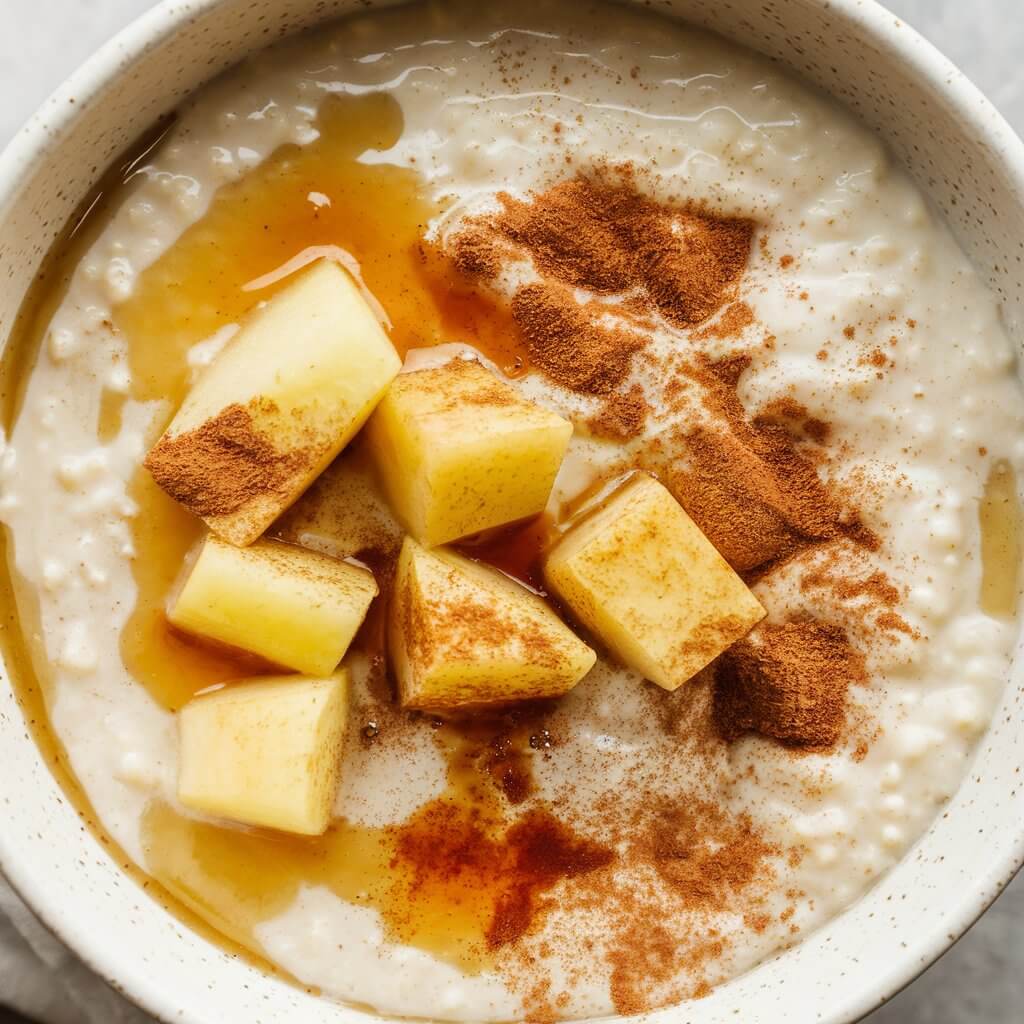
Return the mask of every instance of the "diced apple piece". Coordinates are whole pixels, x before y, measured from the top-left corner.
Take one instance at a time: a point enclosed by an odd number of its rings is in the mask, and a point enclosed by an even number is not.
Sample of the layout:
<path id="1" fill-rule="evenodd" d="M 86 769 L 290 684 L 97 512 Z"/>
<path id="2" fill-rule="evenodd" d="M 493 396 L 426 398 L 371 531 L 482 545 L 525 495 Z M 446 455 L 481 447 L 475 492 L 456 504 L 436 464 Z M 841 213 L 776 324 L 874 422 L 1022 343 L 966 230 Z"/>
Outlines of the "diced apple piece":
<path id="1" fill-rule="evenodd" d="M 179 712 L 179 751 L 178 796 L 181 803 L 193 810 L 242 823 L 306 835 L 321 835 L 328 825 L 340 775 L 342 746 L 346 727 L 349 679 L 346 671 L 327 678 L 280 676 L 243 682 L 194 698 Z"/>
<path id="2" fill-rule="evenodd" d="M 405 532 L 396 520 L 380 488 L 372 463 L 367 458 L 361 438 L 351 443 L 273 527 L 274 536 L 340 559 L 371 553 L 389 555 L 397 554 Z"/>
<path id="3" fill-rule="evenodd" d="M 766 614 L 759 602 L 667 490 L 647 474 L 633 475 L 597 509 L 584 514 L 548 554 L 544 570 L 546 582 L 569 609 L 627 665 L 667 690 L 675 690 L 751 629 Z"/>
<path id="4" fill-rule="evenodd" d="M 396 378 L 368 423 L 369 438 L 386 491 L 399 518 L 421 543 L 433 546 L 540 513 L 545 506 L 572 433 L 571 423 L 527 400 L 476 361 L 456 359 L 444 366 L 405 373 Z"/>
<path id="5" fill-rule="evenodd" d="M 351 277 L 335 263 L 321 260 L 252 314 L 216 360 L 203 373 L 145 462 L 153 478 L 168 494 L 204 520 L 215 533 L 233 544 L 247 545 L 257 538 L 311 483 L 361 427 L 400 368 L 401 361 L 375 315 Z"/>
<path id="6" fill-rule="evenodd" d="M 444 548 L 428 550 L 407 537 L 399 559 L 389 623 L 389 651 L 404 707 L 443 712 L 461 708 L 495 706 L 515 701 L 556 696 L 567 692 L 590 670 L 596 659 L 595 653 L 572 633 L 539 596 L 495 569 L 481 565 Z"/>
<path id="7" fill-rule="evenodd" d="M 170 622 L 182 630 L 254 653 L 276 664 L 313 675 L 327 675 L 337 667 L 362 622 L 378 589 L 372 573 L 361 567 L 291 545 L 263 539 L 246 548 L 237 548 L 210 534 L 203 541 L 197 557 L 167 611 Z"/>

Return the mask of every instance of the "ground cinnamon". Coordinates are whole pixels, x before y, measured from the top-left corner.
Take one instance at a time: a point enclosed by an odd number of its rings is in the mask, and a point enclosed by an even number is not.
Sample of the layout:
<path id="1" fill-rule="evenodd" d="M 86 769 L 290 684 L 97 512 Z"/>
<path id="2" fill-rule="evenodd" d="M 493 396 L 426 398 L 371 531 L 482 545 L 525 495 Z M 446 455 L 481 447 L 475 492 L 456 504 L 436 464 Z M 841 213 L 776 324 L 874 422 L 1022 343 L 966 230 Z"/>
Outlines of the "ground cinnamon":
<path id="1" fill-rule="evenodd" d="M 750 364 L 749 356 L 739 355 L 717 360 L 697 357 L 684 371 L 700 386 L 705 406 L 713 416 L 711 424 L 680 432 L 679 442 L 687 457 L 681 460 L 670 455 L 667 466 L 659 453 L 649 460 L 652 468 L 662 470 L 667 486 L 735 570 L 750 577 L 760 575 L 809 545 L 846 535 L 869 547 L 877 546 L 877 537 L 863 526 L 856 512 L 840 503 L 821 480 L 814 465 L 800 451 L 789 430 L 768 418 L 749 418 L 736 392 L 741 376 Z"/>
<path id="2" fill-rule="evenodd" d="M 757 832 L 747 815 L 733 817 L 720 807 L 705 801 L 697 801 L 688 805 L 674 804 L 663 806 L 654 817 L 647 836 L 652 864 L 688 909 L 725 909 L 733 897 L 766 871 L 766 860 L 777 851 Z"/>
<path id="3" fill-rule="evenodd" d="M 769 402 L 757 412 L 753 421 L 755 428 L 773 424 L 784 427 L 792 434 L 795 440 L 806 439 L 820 445 L 826 445 L 831 435 L 831 424 L 810 414 L 806 406 L 790 397 L 782 397 Z"/>
<path id="4" fill-rule="evenodd" d="M 864 560 L 880 543 L 845 493 L 841 496 L 818 471 L 827 463 L 831 426 L 791 397 L 778 398 L 749 413 L 737 393 L 757 344 L 760 358 L 775 345 L 771 334 L 753 340 L 754 310 L 739 294 L 755 228 L 753 222 L 644 196 L 630 176 L 604 173 L 570 179 L 524 199 L 501 194 L 497 212 L 473 219 L 444 244 L 448 257 L 464 276 L 496 294 L 508 279 L 500 273 L 510 260 L 531 263 L 535 276 L 505 296 L 528 366 L 586 400 L 584 419 L 591 435 L 630 445 L 617 469 L 648 468 L 663 480 L 727 560 L 752 583 L 803 556 L 842 549 Z M 726 940 L 714 932 L 716 915 L 734 914 L 756 932 L 769 927 L 765 896 L 775 882 L 775 859 L 800 853 L 774 849 L 750 821 L 715 803 L 713 786 L 726 774 L 727 743 L 753 731 L 800 750 L 834 746 L 846 723 L 848 689 L 866 679 L 864 657 L 841 628 L 824 622 L 803 621 L 762 627 L 721 656 L 710 669 L 672 698 L 659 692 L 652 716 L 678 750 L 708 766 L 708 800 L 694 793 L 663 805 L 639 769 L 620 803 L 607 793 L 595 829 L 618 854 L 617 865 L 652 881 L 625 893 L 608 870 L 558 871 L 571 884 L 559 892 L 606 916 L 610 940 L 606 953 L 613 999 L 619 1012 L 630 1013 L 709 990 L 708 965 L 726 954 Z M 502 735 L 476 754 L 476 771 L 487 771 L 509 804 L 536 798 L 517 773 L 522 751 Z M 528 934 L 536 894 L 506 894 L 488 935 L 493 948 L 521 947 L 531 975 L 536 950 L 517 939 Z M 898 593 L 881 575 L 862 574 L 863 599 L 870 598 L 878 629 L 896 630 Z M 578 847 L 566 846 L 582 865 L 605 863 L 600 848 Z M 537 848 L 557 852 L 561 841 L 549 835 Z M 640 363 L 646 367 L 643 388 L 632 376 Z M 650 417 L 657 436 L 643 436 Z M 665 354 L 666 336 L 676 347 Z"/>
<path id="5" fill-rule="evenodd" d="M 754 228 L 752 220 L 660 203 L 640 193 L 630 181 L 620 182 L 597 176 L 562 182 L 524 202 L 502 193 L 503 210 L 485 222 L 497 235 L 526 249 L 542 277 L 599 293 L 614 293 L 642 289 L 666 319 L 678 327 L 689 327 L 709 319 L 733 294 L 748 261 Z"/>
<path id="6" fill-rule="evenodd" d="M 694 795 L 690 800 L 647 800 L 631 822 L 632 841 L 625 862 L 653 871 L 661 884 L 654 900 L 644 892 L 636 892 L 632 900 L 620 900 L 611 921 L 616 937 L 606 956 L 611 970 L 610 989 L 615 1009 L 621 1014 L 635 1014 L 673 1000 L 707 994 L 708 983 L 702 976 L 706 967 L 725 953 L 729 942 L 711 923 L 716 914 L 750 914 L 776 882 L 774 863 L 784 852 L 763 837 L 746 814 L 734 814 L 721 805 Z M 689 976 L 688 985 L 681 985 L 682 978 Z"/>
<path id="7" fill-rule="evenodd" d="M 627 390 L 614 392 L 606 397 L 599 411 L 588 419 L 587 425 L 594 436 L 609 440 L 624 442 L 640 436 L 643 432 L 647 417 L 650 412 L 650 406 L 640 385 L 635 384 Z"/>
<path id="8" fill-rule="evenodd" d="M 614 863 L 615 851 L 577 833 L 542 807 L 529 809 L 514 824 L 502 829 L 484 813 L 443 796 L 424 805 L 407 822 L 392 828 L 396 885 L 394 913 L 408 912 L 435 890 L 448 896 L 462 892 L 480 909 L 484 944 L 491 951 L 514 944 L 532 928 L 544 912 L 543 896 L 561 881 L 588 875 Z"/>
<path id="9" fill-rule="evenodd" d="M 271 415 L 277 410 L 264 399 L 255 399 L 247 406 L 232 404 L 197 428 L 172 437 L 163 436 L 146 457 L 144 464 L 158 485 L 173 498 L 198 516 L 229 515 L 240 510 L 256 497 L 273 494 L 282 489 L 308 461 L 309 455 L 304 451 L 280 452 L 267 437 L 256 428 L 253 411 Z"/>
<path id="10" fill-rule="evenodd" d="M 565 388 L 587 394 L 608 395 L 626 381 L 634 355 L 648 339 L 627 323 L 649 324 L 654 313 L 681 329 L 705 322 L 733 298 L 748 260 L 754 227 L 751 221 L 657 202 L 639 192 L 626 175 L 626 181 L 577 177 L 523 200 L 501 193 L 501 211 L 472 219 L 447 241 L 446 250 L 453 264 L 467 276 L 489 282 L 513 252 L 530 259 L 541 280 L 520 287 L 511 299 L 512 316 L 526 343 L 532 364 Z M 754 320 L 749 306 L 735 302 L 725 314 L 719 331 L 737 332 Z M 577 301 L 574 288 L 623 299 L 614 305 Z M 620 324 L 608 322 L 614 313 Z"/>
<path id="11" fill-rule="evenodd" d="M 614 180 L 607 174 L 564 181 L 523 201 L 503 193 L 499 212 L 474 219 L 448 243 L 451 257 L 464 272 L 489 279 L 513 246 L 531 259 L 542 279 L 517 289 L 510 307 L 534 366 L 566 389 L 605 398 L 600 410 L 587 420 L 593 434 L 622 442 L 640 435 L 649 407 L 638 386 L 627 387 L 634 357 L 647 341 L 644 332 L 610 324 L 606 303 L 578 301 L 575 289 L 628 296 L 628 302 L 612 308 L 627 321 L 641 322 L 655 311 L 677 327 L 691 327 L 722 314 L 694 337 L 695 342 L 736 338 L 755 321 L 750 305 L 735 298 L 748 259 L 755 225 L 751 221 L 660 203 L 640 193 L 628 176 Z M 735 569 L 749 575 L 762 574 L 807 546 L 842 535 L 855 537 L 869 547 L 878 543 L 853 511 L 836 500 L 819 478 L 815 466 L 797 447 L 803 438 L 824 444 L 830 427 L 793 402 L 780 402 L 751 420 L 735 393 L 740 377 L 751 361 L 745 354 L 714 361 L 697 355 L 684 371 L 699 388 L 712 420 L 674 439 L 685 458 L 642 452 L 640 463 L 666 475 L 671 490 Z M 798 412 L 801 437 L 794 437 Z"/>
<path id="12" fill-rule="evenodd" d="M 725 308 L 717 319 L 699 332 L 698 336 L 702 341 L 710 338 L 723 339 L 737 337 L 749 326 L 755 322 L 755 316 L 750 306 L 744 302 L 734 302 Z"/>
<path id="13" fill-rule="evenodd" d="M 448 255 L 458 270 L 468 276 L 489 280 L 498 274 L 502 265 L 502 256 L 500 247 L 496 245 L 493 234 L 484 228 L 473 225 L 463 230 L 449 242 Z"/>
<path id="14" fill-rule="evenodd" d="M 538 911 L 538 896 L 562 880 L 589 874 L 612 864 L 615 859 L 615 851 L 578 835 L 545 811 L 533 810 L 524 815 L 508 832 L 506 841 L 511 855 L 506 887 L 497 900 L 486 938 L 489 948 L 495 949 L 519 939 L 532 924 Z"/>
<path id="15" fill-rule="evenodd" d="M 646 342 L 644 336 L 634 331 L 607 326 L 601 323 L 603 312 L 593 304 L 580 305 L 570 289 L 558 283 L 535 283 L 519 288 L 512 301 L 512 314 L 527 343 L 531 362 L 559 384 L 573 391 L 597 395 L 607 394 L 623 383 L 630 371 L 632 356 Z"/>
<path id="16" fill-rule="evenodd" d="M 812 621 L 762 627 L 721 656 L 715 664 L 715 722 L 724 739 L 733 740 L 752 730 L 798 748 L 827 748 L 837 741 L 845 720 L 847 691 L 851 685 L 866 681 L 864 659 L 850 644 L 842 628 L 829 624 Z"/>

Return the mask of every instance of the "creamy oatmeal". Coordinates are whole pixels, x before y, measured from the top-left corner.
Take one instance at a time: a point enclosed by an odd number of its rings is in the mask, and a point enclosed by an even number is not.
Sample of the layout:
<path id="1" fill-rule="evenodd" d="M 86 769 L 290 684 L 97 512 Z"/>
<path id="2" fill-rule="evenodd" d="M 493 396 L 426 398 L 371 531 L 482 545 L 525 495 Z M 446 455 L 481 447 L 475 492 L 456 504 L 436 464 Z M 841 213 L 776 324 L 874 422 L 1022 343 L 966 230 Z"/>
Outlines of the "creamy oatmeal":
<path id="1" fill-rule="evenodd" d="M 1024 467 L 1024 403 L 996 303 L 909 177 L 850 115 L 755 54 L 651 15 L 602 5 L 450 3 L 366 14 L 264 52 L 195 96 L 92 220 L 87 244 L 24 326 L 22 345 L 40 344 L 0 459 L 1 504 L 23 628 L 46 699 L 48 723 L 103 831 L 223 941 L 332 996 L 394 1014 L 453 1020 L 575 1018 L 644 1009 L 702 995 L 841 912 L 905 853 L 956 788 L 1001 692 L 1016 631 L 1020 524 L 1015 480 Z M 519 397 L 574 426 L 543 515 L 456 545 L 475 564 L 493 565 L 549 598 L 599 656 L 562 698 L 460 720 L 395 696 L 384 636 L 399 544 L 395 489 L 380 485 L 380 443 L 363 431 L 268 533 L 359 572 L 370 611 L 344 659 L 352 678 L 340 784 L 327 833 L 311 839 L 240 827 L 181 803 L 177 715 L 199 691 L 268 671 L 267 663 L 197 639 L 167 622 L 168 599 L 205 527 L 153 483 L 181 496 L 181 466 L 141 465 L 191 388 L 240 330 L 240 321 L 321 260 L 340 263 L 404 360 L 403 376 L 480 364 Z M 643 678 L 574 597 L 575 577 L 551 569 L 562 538 L 638 485 L 656 477 L 753 594 L 743 616 L 686 662 L 653 656 Z M 638 606 L 623 575 L 623 617 Z"/>

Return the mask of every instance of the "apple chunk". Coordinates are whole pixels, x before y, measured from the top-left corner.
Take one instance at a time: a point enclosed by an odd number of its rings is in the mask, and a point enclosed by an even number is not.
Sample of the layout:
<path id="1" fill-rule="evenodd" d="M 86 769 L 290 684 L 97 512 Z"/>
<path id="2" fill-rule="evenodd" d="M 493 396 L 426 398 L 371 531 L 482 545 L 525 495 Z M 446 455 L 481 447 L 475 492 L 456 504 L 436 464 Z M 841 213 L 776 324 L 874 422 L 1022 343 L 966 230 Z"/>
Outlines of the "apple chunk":
<path id="1" fill-rule="evenodd" d="M 397 515 L 419 542 L 433 546 L 540 513 L 545 506 L 572 433 L 571 423 L 527 400 L 476 361 L 456 359 L 444 366 L 403 373 L 395 379 L 368 424 L 369 439 L 383 483 Z"/>
<path id="2" fill-rule="evenodd" d="M 630 477 L 607 501 L 573 525 L 547 556 L 544 570 L 546 582 L 576 616 L 626 664 L 664 688 L 673 691 L 748 632 L 766 614 L 759 602 L 663 485 L 644 473 Z"/>
<path id="3" fill-rule="evenodd" d="M 246 548 L 233 547 L 210 533 L 203 541 L 195 561 L 168 609 L 168 620 L 182 630 L 254 653 L 282 666 L 315 675 L 326 675 L 336 668 L 362 622 L 378 589 L 372 573 L 364 568 L 288 544 L 263 539 Z"/>
<path id="4" fill-rule="evenodd" d="M 225 349 L 201 376 L 144 463 L 156 482 L 172 497 L 206 521 L 212 531 L 233 544 L 249 545 L 297 498 L 362 426 L 402 364 L 391 342 L 353 280 L 336 264 L 321 260 L 251 314 Z"/>
<path id="5" fill-rule="evenodd" d="M 404 707 L 437 711 L 494 706 L 515 701 L 556 696 L 567 692 L 590 670 L 596 659 L 594 652 L 573 634 L 540 597 L 495 569 L 481 565 L 444 548 L 428 550 L 407 537 L 399 559 L 389 620 L 388 648 Z"/>
<path id="6" fill-rule="evenodd" d="M 379 485 L 373 465 L 366 455 L 363 435 L 351 443 L 273 527 L 274 536 L 338 558 L 397 555 L 405 532 L 396 520 Z"/>
<path id="7" fill-rule="evenodd" d="M 321 835 L 327 827 L 340 776 L 341 754 L 347 719 L 349 676 L 343 671 L 327 678 L 281 676 L 243 682 L 195 698 L 182 708 L 178 717 L 179 741 L 178 797 L 182 804 L 196 811 L 246 824 L 308 835 Z"/>

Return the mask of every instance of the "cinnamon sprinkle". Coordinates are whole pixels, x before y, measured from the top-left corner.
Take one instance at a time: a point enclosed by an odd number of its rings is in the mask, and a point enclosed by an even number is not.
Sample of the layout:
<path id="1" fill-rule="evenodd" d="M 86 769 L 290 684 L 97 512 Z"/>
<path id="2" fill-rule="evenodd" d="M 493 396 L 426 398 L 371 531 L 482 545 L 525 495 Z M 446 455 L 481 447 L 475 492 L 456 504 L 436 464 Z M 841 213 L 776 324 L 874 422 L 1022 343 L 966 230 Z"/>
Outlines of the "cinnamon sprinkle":
<path id="1" fill-rule="evenodd" d="M 743 330 L 755 322 L 754 312 L 746 302 L 735 302 L 724 309 L 720 317 L 697 334 L 697 338 L 703 340 L 712 338 L 721 340 L 736 337 L 742 334 Z"/>
<path id="2" fill-rule="evenodd" d="M 881 541 L 860 517 L 861 491 L 845 481 L 841 490 L 824 476 L 832 427 L 791 396 L 781 396 L 748 413 L 738 394 L 741 379 L 754 359 L 770 359 L 775 340 L 766 329 L 746 349 L 709 343 L 753 336 L 754 311 L 739 293 L 755 230 L 753 222 L 643 196 L 629 177 L 598 173 L 574 178 L 523 199 L 500 194 L 498 212 L 472 219 L 445 243 L 445 253 L 465 276 L 495 291 L 502 267 L 510 260 L 531 262 L 537 278 L 506 297 L 530 367 L 590 401 L 583 416 L 592 435 L 625 444 L 643 436 L 647 417 L 666 404 L 677 425 L 625 449 L 617 470 L 643 468 L 658 475 L 730 564 L 751 583 L 788 566 L 799 584 L 818 561 L 835 553 L 829 584 L 843 602 L 868 608 L 876 631 L 902 632 L 898 591 L 881 572 L 862 571 Z M 611 793 L 591 829 L 618 853 L 630 887 L 617 883 L 618 872 L 588 871 L 558 893 L 605 915 L 610 939 L 605 955 L 615 1007 L 621 1013 L 639 1012 L 686 995 L 704 994 L 717 980 L 710 965 L 727 954 L 727 940 L 715 930 L 721 914 L 733 914 L 757 933 L 778 913 L 765 902 L 776 880 L 774 859 L 798 863 L 802 850 L 776 851 L 748 820 L 714 803 L 715 786 L 730 779 L 728 744 L 753 731 L 798 751 L 830 749 L 844 735 L 856 741 L 857 708 L 847 709 L 848 689 L 867 680 L 860 627 L 843 616 L 851 634 L 836 624 L 812 620 L 762 625 L 676 695 L 659 694 L 651 715 L 667 738 L 701 765 L 709 787 L 665 804 L 640 770 L 630 781 L 631 795 L 616 803 Z M 477 770 L 487 771 L 509 804 L 536 797 L 515 776 L 517 748 L 502 736 L 477 755 Z M 528 936 L 516 921 L 528 916 L 509 896 L 508 913 L 493 935 Z M 511 938 L 502 948 L 517 947 L 529 976 L 538 948 Z M 667 357 L 648 341 L 654 328 L 678 345 Z M 631 377 L 641 362 L 655 367 L 642 387 Z M 551 991 L 535 996 L 539 1014 L 550 1013 Z M 784 270 L 796 263 L 788 254 L 777 261 Z M 726 358 L 712 358 L 701 350 L 731 352 Z"/>
<path id="3" fill-rule="evenodd" d="M 467 276 L 489 280 L 499 273 L 502 263 L 500 247 L 496 245 L 492 233 L 480 227 L 470 226 L 463 230 L 449 243 L 448 254 L 457 269 Z"/>
<path id="4" fill-rule="evenodd" d="M 740 377 L 750 364 L 750 357 L 741 354 L 716 361 L 701 358 L 687 367 L 687 374 L 702 386 L 704 403 L 720 425 L 697 427 L 681 437 L 690 461 L 668 467 L 665 482 L 704 533 L 738 572 L 755 578 L 807 546 L 839 536 L 849 536 L 869 548 L 877 547 L 878 538 L 861 523 L 856 511 L 844 508 L 823 484 L 813 464 L 801 455 L 786 429 L 776 423 L 749 419 L 736 393 Z"/>
<path id="5" fill-rule="evenodd" d="M 708 964 L 722 957 L 728 944 L 712 925 L 713 915 L 757 906 L 776 878 L 772 861 L 783 853 L 760 835 L 747 815 L 735 815 L 709 800 L 697 798 L 675 802 L 657 801 L 637 813 L 630 829 L 636 835 L 626 861 L 653 869 L 662 884 L 662 895 L 652 900 L 639 891 L 633 900 L 622 901 L 615 921 L 616 939 L 606 955 L 611 968 L 610 991 L 617 1013 L 633 1014 L 686 997 L 696 998 L 710 991 L 710 983 L 701 975 Z M 688 990 L 680 985 L 681 969 L 693 979 Z"/>
<path id="6" fill-rule="evenodd" d="M 311 456 L 307 451 L 280 452 L 256 427 L 252 413 L 276 414 L 277 406 L 264 399 L 254 399 L 246 406 L 232 404 L 197 428 L 173 437 L 163 436 L 145 458 L 144 465 L 158 485 L 172 497 L 200 517 L 229 515 L 240 510 L 256 497 L 278 493 L 308 463 Z"/>
<path id="7" fill-rule="evenodd" d="M 506 840 L 511 856 L 509 879 L 516 881 L 499 896 L 486 936 L 488 948 L 495 949 L 517 940 L 530 928 L 538 912 L 537 899 L 539 893 L 550 888 L 560 880 L 588 874 L 610 865 L 616 859 L 613 851 L 597 843 L 576 835 L 565 825 L 543 811 L 530 811 L 509 829 Z"/>
<path id="8" fill-rule="evenodd" d="M 884 634 L 902 633 L 916 638 L 920 635 L 896 610 L 904 594 L 891 581 L 887 574 L 877 569 L 866 571 L 867 563 L 841 542 L 815 552 L 816 556 L 800 575 L 799 584 L 801 591 L 808 594 L 820 591 L 828 592 L 840 601 L 862 637 L 869 638 L 880 631 Z"/>
<path id="9" fill-rule="evenodd" d="M 608 394 L 599 412 L 586 421 L 593 435 L 606 439 L 625 442 L 641 435 L 650 409 L 642 388 L 635 383 L 628 391 Z"/>
<path id="10" fill-rule="evenodd" d="M 569 288 L 557 283 L 536 283 L 519 288 L 512 301 L 512 315 L 526 340 L 531 361 L 552 379 L 570 390 L 597 395 L 607 394 L 623 382 L 630 372 L 632 355 L 647 341 L 642 334 L 606 326 L 599 321 L 604 311 L 592 304 L 580 305 Z"/>
<path id="11" fill-rule="evenodd" d="M 831 432 L 831 424 L 811 415 L 806 406 L 790 397 L 782 397 L 768 402 L 755 416 L 753 422 L 755 427 L 759 428 L 773 424 L 786 427 L 796 440 L 808 439 L 819 445 L 823 445 L 828 442 Z"/>
<path id="12" fill-rule="evenodd" d="M 708 319 L 732 296 L 748 261 L 754 227 L 750 220 L 713 214 L 700 210 L 659 203 L 639 193 L 631 183 L 611 182 L 605 174 L 588 179 L 580 177 L 558 184 L 525 202 L 502 193 L 503 211 L 485 222 L 499 235 L 527 250 L 542 276 L 599 293 L 625 292 L 642 288 L 665 318 L 679 327 L 689 327 Z"/>
<path id="13" fill-rule="evenodd" d="M 864 658 L 850 645 L 843 630 L 833 625 L 813 621 L 760 627 L 720 657 L 715 666 L 715 720 L 722 737 L 731 741 L 753 730 L 795 747 L 822 749 L 835 745 L 845 721 L 847 691 L 852 684 L 866 681 Z"/>
<path id="14" fill-rule="evenodd" d="M 725 909 L 734 895 L 748 886 L 764 871 L 767 858 L 777 851 L 758 834 L 748 816 L 730 817 L 722 808 L 704 801 L 697 801 L 689 805 L 675 804 L 662 807 L 656 815 L 648 833 L 651 860 L 658 873 L 689 910 Z"/>
<path id="15" fill-rule="evenodd" d="M 504 831 L 497 831 L 493 821 L 443 796 L 424 805 L 407 822 L 392 829 L 396 861 L 409 877 L 407 899 L 436 888 L 449 893 L 454 885 L 461 885 L 481 902 L 486 912 L 484 942 L 490 951 L 509 946 L 525 936 L 544 912 L 541 897 L 562 880 L 588 875 L 614 863 L 615 852 L 579 834 L 543 808 L 531 809 Z"/>
<path id="16" fill-rule="evenodd" d="M 518 289 L 511 300 L 512 315 L 525 340 L 533 365 L 563 386 L 580 393 L 606 395 L 626 380 L 633 356 L 646 342 L 646 335 L 607 323 L 611 313 L 644 325 L 655 311 L 677 328 L 690 328 L 706 321 L 733 299 L 748 261 L 754 227 L 752 221 L 661 204 L 637 191 L 626 172 L 624 183 L 599 175 L 565 181 L 524 201 L 502 192 L 500 212 L 472 219 L 445 244 L 448 255 L 460 272 L 483 281 L 492 280 L 515 247 L 530 258 L 541 279 Z M 737 333 L 754 320 L 749 305 L 734 302 L 713 330 L 716 338 Z M 596 302 L 578 303 L 573 290 L 579 288 L 601 295 L 619 295 L 623 302 L 612 307 Z"/>

